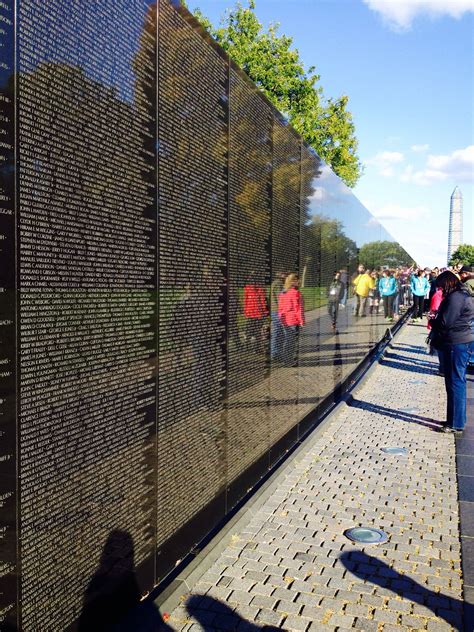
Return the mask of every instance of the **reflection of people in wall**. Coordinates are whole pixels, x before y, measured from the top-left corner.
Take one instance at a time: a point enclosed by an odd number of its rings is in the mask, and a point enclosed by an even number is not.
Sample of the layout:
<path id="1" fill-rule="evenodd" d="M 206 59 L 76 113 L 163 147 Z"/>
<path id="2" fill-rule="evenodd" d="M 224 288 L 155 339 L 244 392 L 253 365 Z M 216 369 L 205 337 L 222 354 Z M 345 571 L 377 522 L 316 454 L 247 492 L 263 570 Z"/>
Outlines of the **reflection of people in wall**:
<path id="1" fill-rule="evenodd" d="M 386 320 L 391 321 L 393 320 L 394 312 L 394 303 L 395 297 L 398 292 L 397 283 L 392 271 L 388 269 L 385 269 L 382 277 L 379 281 L 379 291 L 382 298 L 384 309 L 384 315 Z"/>
<path id="2" fill-rule="evenodd" d="M 378 287 L 379 280 L 379 276 L 376 270 L 374 270 L 369 274 L 374 283 L 374 287 L 369 288 L 369 312 L 371 315 L 378 314 L 379 311 L 380 295 Z"/>
<path id="3" fill-rule="evenodd" d="M 140 596 L 134 565 L 134 546 L 132 537 L 127 531 L 115 530 L 109 534 L 102 553 L 99 566 L 89 584 L 85 593 L 83 610 L 80 616 L 78 627 L 79 632 L 105 632 L 112 629 L 114 625 L 122 620 L 132 608 L 138 604 Z"/>
<path id="4" fill-rule="evenodd" d="M 357 301 L 355 311 L 355 317 L 359 316 L 363 317 L 366 316 L 366 309 L 367 299 L 369 295 L 369 291 L 375 287 L 375 281 L 370 275 L 371 270 L 365 270 L 363 266 L 359 266 L 359 274 L 353 279 L 353 285 Z"/>
<path id="5" fill-rule="evenodd" d="M 341 272 L 336 272 L 333 280 L 329 286 L 328 291 L 328 301 L 327 305 L 333 331 L 336 331 L 337 327 L 337 321 L 339 305 L 343 296 L 344 291 L 344 287 L 341 281 Z"/>
<path id="6" fill-rule="evenodd" d="M 270 295 L 271 303 L 271 340 L 270 347 L 271 359 L 275 360 L 280 358 L 282 350 L 282 341 L 283 337 L 282 326 L 278 314 L 278 301 L 280 293 L 283 291 L 285 280 L 287 276 L 287 273 L 278 273 L 271 285 L 271 291 Z"/>
<path id="7" fill-rule="evenodd" d="M 268 315 L 268 311 L 265 288 L 257 282 L 256 275 L 254 271 L 248 278 L 243 291 L 243 312 L 246 319 L 246 340 L 248 345 L 252 347 L 257 351 L 261 351 L 264 349 L 265 335 L 265 322 Z"/>
<path id="8" fill-rule="evenodd" d="M 282 359 L 286 366 L 294 366 L 297 362 L 297 346 L 298 328 L 304 325 L 304 307 L 302 294 L 299 290 L 299 279 L 297 275 L 292 273 L 288 275 L 285 281 L 283 291 L 279 294 L 278 309 L 278 313 L 282 327 L 283 337 L 283 347 Z"/>
<path id="9" fill-rule="evenodd" d="M 344 308 L 347 302 L 348 294 L 349 275 L 346 267 L 342 267 L 340 271 L 340 280 L 342 284 L 343 290 L 342 295 L 340 299 L 340 307 Z"/>

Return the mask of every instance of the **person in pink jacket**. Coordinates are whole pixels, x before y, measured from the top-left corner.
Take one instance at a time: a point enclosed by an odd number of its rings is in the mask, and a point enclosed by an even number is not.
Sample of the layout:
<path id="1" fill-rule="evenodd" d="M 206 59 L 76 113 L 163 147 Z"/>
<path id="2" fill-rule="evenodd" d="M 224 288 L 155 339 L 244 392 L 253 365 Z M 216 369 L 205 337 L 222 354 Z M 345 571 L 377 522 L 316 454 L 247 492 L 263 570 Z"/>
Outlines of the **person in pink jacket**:
<path id="1" fill-rule="evenodd" d="M 443 299 L 443 295 L 442 288 L 437 288 L 435 292 L 431 297 L 430 301 L 427 327 L 430 331 L 432 327 L 432 322 L 436 317 L 440 306 Z M 431 347 L 432 351 L 431 352 L 433 355 L 433 352 L 437 353 L 439 361 L 439 375 L 444 377 L 444 370 L 442 358 L 442 354 L 438 353 L 433 347 Z"/>
<path id="2" fill-rule="evenodd" d="M 302 294 L 298 289 L 299 283 L 298 275 L 292 273 L 287 276 L 284 283 L 284 287 L 278 298 L 278 314 L 283 333 L 283 340 L 282 361 L 287 366 L 293 366 L 297 365 L 297 348 L 298 328 L 304 325 L 304 306 Z"/>

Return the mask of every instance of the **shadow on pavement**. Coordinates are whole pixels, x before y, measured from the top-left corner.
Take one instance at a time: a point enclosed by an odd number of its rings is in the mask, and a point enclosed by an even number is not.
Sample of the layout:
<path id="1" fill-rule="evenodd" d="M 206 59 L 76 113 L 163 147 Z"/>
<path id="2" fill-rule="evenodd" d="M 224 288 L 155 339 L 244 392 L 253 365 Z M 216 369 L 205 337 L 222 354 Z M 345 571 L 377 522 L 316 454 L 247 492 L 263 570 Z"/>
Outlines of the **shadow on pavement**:
<path id="1" fill-rule="evenodd" d="M 223 602 L 208 596 L 192 595 L 186 602 L 186 609 L 189 615 L 206 631 L 212 632 L 219 631 L 258 632 L 262 631 L 267 632 L 281 632 L 282 628 L 269 625 L 265 625 L 259 626 L 244 619 Z"/>
<path id="2" fill-rule="evenodd" d="M 389 590 L 395 594 L 412 602 L 424 606 L 430 610 L 438 617 L 443 619 L 457 630 L 464 630 L 462 622 L 463 601 L 431 590 L 415 581 L 411 578 L 401 574 L 380 560 L 360 551 L 354 552 L 345 552 L 339 558 L 342 564 L 356 577 L 366 582 L 370 582 Z"/>
<path id="3" fill-rule="evenodd" d="M 350 397 L 347 401 L 349 406 L 358 408 L 383 415 L 387 417 L 393 418 L 403 422 L 414 423 L 425 426 L 437 431 L 441 429 L 441 425 L 445 422 L 442 420 L 437 420 L 419 415 L 406 411 L 393 409 Z"/>

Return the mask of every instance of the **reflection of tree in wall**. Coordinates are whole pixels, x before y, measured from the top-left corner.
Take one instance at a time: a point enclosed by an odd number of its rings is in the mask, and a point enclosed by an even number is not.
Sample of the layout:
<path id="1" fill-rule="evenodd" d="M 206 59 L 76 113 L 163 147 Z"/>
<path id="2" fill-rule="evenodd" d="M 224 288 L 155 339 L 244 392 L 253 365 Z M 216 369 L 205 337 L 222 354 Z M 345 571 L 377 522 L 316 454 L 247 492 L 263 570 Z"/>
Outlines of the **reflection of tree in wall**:
<path id="1" fill-rule="evenodd" d="M 307 245 L 308 259 L 308 266 L 306 280 L 306 286 L 326 286 L 332 278 L 335 271 L 345 267 L 349 269 L 353 268 L 357 259 L 357 247 L 355 242 L 345 235 L 342 222 L 316 213 L 305 227 L 305 240 Z"/>
<path id="2" fill-rule="evenodd" d="M 369 268 L 392 267 L 407 265 L 413 265 L 415 263 L 408 253 L 396 242 L 386 241 L 376 241 L 365 244 L 360 248 L 359 257 L 359 262 Z"/>

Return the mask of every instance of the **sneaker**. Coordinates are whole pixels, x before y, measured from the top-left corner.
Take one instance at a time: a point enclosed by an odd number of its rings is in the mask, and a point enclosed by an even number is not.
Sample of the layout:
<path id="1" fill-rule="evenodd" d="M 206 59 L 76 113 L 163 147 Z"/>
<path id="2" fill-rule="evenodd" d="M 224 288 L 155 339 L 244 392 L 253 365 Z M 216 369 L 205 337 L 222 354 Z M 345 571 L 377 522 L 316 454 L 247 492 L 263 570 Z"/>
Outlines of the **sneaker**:
<path id="1" fill-rule="evenodd" d="M 441 430 L 444 433 L 448 433 L 458 435 L 462 435 L 463 431 L 462 429 L 456 429 L 450 426 L 446 426 L 443 426 Z"/>

